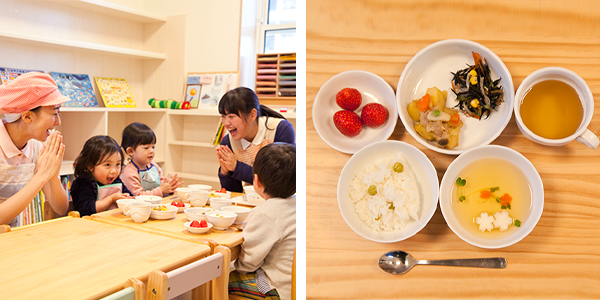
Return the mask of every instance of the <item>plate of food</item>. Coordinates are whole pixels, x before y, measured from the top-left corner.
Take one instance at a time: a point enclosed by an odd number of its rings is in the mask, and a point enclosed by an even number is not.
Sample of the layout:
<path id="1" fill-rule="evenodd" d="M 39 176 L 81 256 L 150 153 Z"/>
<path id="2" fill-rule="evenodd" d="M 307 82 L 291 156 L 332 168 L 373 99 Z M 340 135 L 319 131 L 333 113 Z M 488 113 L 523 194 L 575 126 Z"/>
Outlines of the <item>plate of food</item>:
<path id="1" fill-rule="evenodd" d="M 469 40 L 451 39 L 434 43 L 419 51 L 409 62 L 404 69 L 397 86 L 396 97 L 399 117 L 407 131 L 420 143 L 428 148 L 441 153 L 456 155 L 475 147 L 489 144 L 499 136 L 510 120 L 514 104 L 514 87 L 511 75 L 503 62 L 494 52 L 482 45 Z"/>
<path id="2" fill-rule="evenodd" d="M 314 100 L 312 111 L 312 117 L 315 128 L 322 140 L 334 149 L 344 153 L 353 154 L 361 148 L 374 142 L 387 140 L 393 132 L 397 122 L 395 94 L 390 85 L 383 79 L 377 75 L 370 72 L 358 70 L 353 70 L 340 73 L 332 77 L 321 86 Z"/>
<path id="3" fill-rule="evenodd" d="M 389 243 L 401 241 L 411 237 L 424 228 L 433 215 L 437 207 L 439 193 L 437 171 L 425 154 L 412 145 L 399 141 L 382 141 L 366 146 L 353 155 L 348 161 L 342 170 L 338 181 L 337 194 L 338 207 L 344 220 L 352 230 L 361 236 L 372 241 L 383 243 Z"/>

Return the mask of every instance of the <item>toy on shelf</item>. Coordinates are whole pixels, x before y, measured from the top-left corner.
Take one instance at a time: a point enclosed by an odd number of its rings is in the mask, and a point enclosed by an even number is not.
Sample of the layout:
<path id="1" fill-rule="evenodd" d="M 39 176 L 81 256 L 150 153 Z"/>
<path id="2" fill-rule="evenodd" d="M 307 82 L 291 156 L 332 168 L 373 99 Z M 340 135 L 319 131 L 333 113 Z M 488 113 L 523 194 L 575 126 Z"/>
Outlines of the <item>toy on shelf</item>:
<path id="1" fill-rule="evenodd" d="M 191 105 L 190 102 L 183 102 L 183 103 L 172 100 L 171 99 L 167 100 L 157 100 L 154 98 L 150 98 L 148 102 L 149 105 L 154 108 L 160 108 L 181 109 L 187 109 L 185 110 L 191 109 Z"/>

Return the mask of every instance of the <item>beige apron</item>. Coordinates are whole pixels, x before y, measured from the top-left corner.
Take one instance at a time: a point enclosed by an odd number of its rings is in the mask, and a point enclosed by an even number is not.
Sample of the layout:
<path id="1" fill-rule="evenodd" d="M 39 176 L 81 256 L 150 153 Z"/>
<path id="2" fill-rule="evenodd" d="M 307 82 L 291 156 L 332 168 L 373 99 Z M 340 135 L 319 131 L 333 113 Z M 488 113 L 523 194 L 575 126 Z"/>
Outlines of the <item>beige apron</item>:
<path id="1" fill-rule="evenodd" d="M 230 139 L 230 143 L 236 160 L 244 163 L 250 166 L 254 166 L 253 165 L 256 155 L 261 148 L 274 142 L 274 140 L 276 133 L 276 129 L 278 125 L 283 119 L 281 119 L 270 117 L 267 123 L 269 130 L 265 124 L 265 117 L 261 117 L 258 122 L 259 124 L 259 128 L 256 136 L 251 145 L 244 149 L 240 141 L 235 141 L 232 139 Z M 253 143 L 256 141 L 260 141 L 255 144 Z"/>
<path id="2" fill-rule="evenodd" d="M 35 163 L 28 164 L 22 164 L 18 166 L 8 165 L 4 164 L 0 164 L 0 203 L 4 201 L 15 194 L 25 186 L 30 180 L 33 177 L 35 168 Z M 8 226 L 14 227 L 18 225 L 18 216 L 10 222 Z"/>

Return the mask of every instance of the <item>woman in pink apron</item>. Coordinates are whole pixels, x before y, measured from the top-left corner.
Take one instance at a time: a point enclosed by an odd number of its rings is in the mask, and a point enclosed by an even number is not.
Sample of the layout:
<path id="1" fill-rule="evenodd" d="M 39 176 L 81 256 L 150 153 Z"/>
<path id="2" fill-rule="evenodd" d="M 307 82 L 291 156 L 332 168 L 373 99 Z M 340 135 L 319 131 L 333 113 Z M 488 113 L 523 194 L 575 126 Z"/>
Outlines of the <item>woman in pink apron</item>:
<path id="1" fill-rule="evenodd" d="M 259 103 L 257 95 L 250 89 L 243 87 L 238 87 L 226 93 L 219 102 L 218 106 L 224 127 L 228 132 L 216 149 L 220 165 L 218 174 L 221 185 L 229 191 L 243 192 L 243 182 L 252 186 L 253 180 L 253 165 L 255 156 L 261 148 L 274 142 L 283 142 L 295 145 L 295 132 L 293 126 L 279 113 Z"/>
<path id="2" fill-rule="evenodd" d="M 68 200 L 67 195 L 60 181 L 59 174 L 64 152 L 64 146 L 60 132 L 53 132 L 53 128 L 61 124 L 59 114 L 60 104 L 70 100 L 69 98 L 61 95 L 53 79 L 47 74 L 36 72 L 31 72 L 22 75 L 12 81 L 0 86 L 0 114 L 4 114 L 0 127 L 0 224 L 16 225 L 18 221 L 18 216 L 29 204 L 41 189 L 52 208 L 59 214 L 64 214 L 68 208 Z M 41 143 L 46 141 L 45 145 Z"/>

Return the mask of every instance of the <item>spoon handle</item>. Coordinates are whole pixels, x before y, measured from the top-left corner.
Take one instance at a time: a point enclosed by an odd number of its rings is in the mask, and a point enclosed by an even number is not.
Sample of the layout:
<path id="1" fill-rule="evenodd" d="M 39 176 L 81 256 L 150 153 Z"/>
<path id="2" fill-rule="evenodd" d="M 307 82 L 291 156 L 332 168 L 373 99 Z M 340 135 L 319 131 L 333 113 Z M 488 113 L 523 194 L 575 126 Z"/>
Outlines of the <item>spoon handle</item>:
<path id="1" fill-rule="evenodd" d="M 417 264 L 428 265 L 432 265 L 455 266 L 473 267 L 486 268 L 504 268 L 507 266 L 507 262 L 505 258 L 483 258 L 479 259 L 461 259 L 439 260 L 419 260 Z"/>

